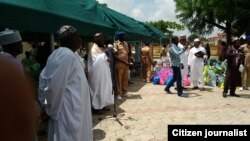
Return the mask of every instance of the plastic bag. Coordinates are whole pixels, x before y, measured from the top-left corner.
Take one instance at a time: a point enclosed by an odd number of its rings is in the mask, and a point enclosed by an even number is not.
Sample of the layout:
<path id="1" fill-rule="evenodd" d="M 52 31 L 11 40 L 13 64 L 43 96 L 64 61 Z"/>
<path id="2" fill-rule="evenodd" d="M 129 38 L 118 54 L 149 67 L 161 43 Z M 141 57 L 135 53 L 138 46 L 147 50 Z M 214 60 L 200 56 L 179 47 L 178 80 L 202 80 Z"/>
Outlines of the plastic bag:
<path id="1" fill-rule="evenodd" d="M 244 70 L 244 66 L 241 64 L 239 67 L 239 72 L 243 72 Z"/>
<path id="2" fill-rule="evenodd" d="M 183 83 L 182 81 L 183 85 L 184 86 L 190 86 L 191 84 L 187 75 L 185 75 L 183 79 Z"/>
<path id="3" fill-rule="evenodd" d="M 207 76 L 207 73 L 209 69 L 209 66 L 205 66 L 203 72 L 203 76 Z"/>
<path id="4" fill-rule="evenodd" d="M 222 71 L 222 67 L 217 63 L 216 62 L 215 69 L 215 74 L 222 74 L 223 72 Z"/>
<path id="5" fill-rule="evenodd" d="M 215 73 L 211 70 L 208 71 L 207 81 L 207 85 L 210 86 L 215 87 L 216 85 L 216 77 Z"/>
<path id="6" fill-rule="evenodd" d="M 170 84 L 169 83 L 173 78 L 173 76 L 171 76 L 167 78 L 166 81 L 166 85 Z M 173 86 L 173 85 L 172 84 L 172 86 Z"/>
<path id="7" fill-rule="evenodd" d="M 166 84 L 166 79 L 170 76 L 172 75 L 172 69 L 170 68 L 163 68 L 162 70 L 161 68 L 160 75 L 161 73 L 160 80 L 159 84 L 164 85 Z"/>
<path id="8" fill-rule="evenodd" d="M 160 76 L 159 75 L 155 75 L 153 78 L 153 81 L 152 81 L 154 85 L 155 85 L 159 84 Z"/>

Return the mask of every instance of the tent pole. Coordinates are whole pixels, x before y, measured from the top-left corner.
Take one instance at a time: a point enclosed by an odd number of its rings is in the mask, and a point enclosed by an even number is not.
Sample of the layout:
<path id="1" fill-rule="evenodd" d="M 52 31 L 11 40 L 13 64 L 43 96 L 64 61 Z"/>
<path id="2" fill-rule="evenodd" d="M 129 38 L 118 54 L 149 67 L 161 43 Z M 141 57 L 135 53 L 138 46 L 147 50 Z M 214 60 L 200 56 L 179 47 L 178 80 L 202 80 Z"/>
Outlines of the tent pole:
<path id="1" fill-rule="evenodd" d="M 140 63 L 141 65 L 140 64 L 141 68 L 141 78 L 144 79 L 143 76 L 143 67 L 142 60 L 140 58 Z M 141 40 L 139 47 L 140 45 L 140 56 L 141 58 L 141 51 L 143 43 Z"/>
<path id="2" fill-rule="evenodd" d="M 52 52 L 55 48 L 54 47 L 54 34 L 50 34 L 50 46 Z"/>

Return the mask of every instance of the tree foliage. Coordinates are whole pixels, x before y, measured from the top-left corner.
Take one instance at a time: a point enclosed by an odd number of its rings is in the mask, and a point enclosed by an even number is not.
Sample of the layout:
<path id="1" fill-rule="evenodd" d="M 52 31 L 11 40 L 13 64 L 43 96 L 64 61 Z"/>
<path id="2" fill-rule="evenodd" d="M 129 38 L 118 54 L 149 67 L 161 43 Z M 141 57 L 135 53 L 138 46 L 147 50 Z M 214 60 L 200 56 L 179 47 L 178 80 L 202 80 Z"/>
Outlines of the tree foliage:
<path id="1" fill-rule="evenodd" d="M 246 32 L 250 32 L 250 22 L 246 19 L 250 19 L 250 9 L 249 11 L 250 4 L 250 0 L 174 0 L 176 3 L 176 7 L 177 17 L 192 33 L 203 34 L 209 34 L 213 31 L 214 27 L 216 27 L 224 31 L 228 35 L 226 40 L 230 43 L 231 39 L 231 35 L 240 35 Z"/>
<path id="2" fill-rule="evenodd" d="M 106 3 L 100 3 L 98 2 L 100 1 L 96 0 L 97 3 L 106 7 L 108 7 L 108 4 Z"/>
<path id="3" fill-rule="evenodd" d="M 188 36 L 188 41 L 193 42 L 195 38 L 199 38 L 199 35 L 195 34 L 192 34 Z"/>
<path id="4" fill-rule="evenodd" d="M 178 30 L 178 31 L 186 29 L 184 27 L 184 26 L 175 22 L 160 20 L 158 21 L 150 21 L 145 23 L 151 25 L 152 25 L 156 27 L 162 31 L 162 32 L 167 33 L 172 33 L 171 29 L 172 30 Z"/>

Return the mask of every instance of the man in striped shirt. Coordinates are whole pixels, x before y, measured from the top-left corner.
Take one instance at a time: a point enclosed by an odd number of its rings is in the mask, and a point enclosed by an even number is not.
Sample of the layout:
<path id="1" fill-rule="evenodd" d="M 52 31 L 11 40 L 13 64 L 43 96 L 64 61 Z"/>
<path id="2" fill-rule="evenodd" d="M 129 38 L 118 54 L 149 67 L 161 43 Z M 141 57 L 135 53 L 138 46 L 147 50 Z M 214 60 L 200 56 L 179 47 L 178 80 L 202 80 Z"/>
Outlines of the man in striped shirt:
<path id="1" fill-rule="evenodd" d="M 177 36 L 172 36 L 174 37 L 170 40 L 172 41 L 171 47 L 169 51 L 169 53 L 171 60 L 171 64 L 173 71 L 173 77 L 170 81 L 165 88 L 165 90 L 168 94 L 172 93 L 170 92 L 170 88 L 177 80 L 177 86 L 178 96 L 183 97 L 187 97 L 187 95 L 185 94 L 183 94 L 182 85 L 181 71 L 181 67 L 183 67 L 183 65 L 181 65 L 181 61 L 180 56 L 185 50 L 183 48 L 179 48 L 178 45 L 178 43 L 179 41 Z"/>

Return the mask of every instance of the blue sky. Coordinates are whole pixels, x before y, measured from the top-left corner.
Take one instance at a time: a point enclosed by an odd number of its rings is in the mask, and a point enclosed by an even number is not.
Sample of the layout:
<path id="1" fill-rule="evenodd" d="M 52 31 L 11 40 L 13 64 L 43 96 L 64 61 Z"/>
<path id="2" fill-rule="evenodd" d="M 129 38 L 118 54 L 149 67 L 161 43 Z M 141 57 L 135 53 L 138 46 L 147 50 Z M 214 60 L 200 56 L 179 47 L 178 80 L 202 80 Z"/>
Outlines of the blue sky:
<path id="1" fill-rule="evenodd" d="M 178 23 L 181 23 L 176 19 L 175 14 L 175 2 L 172 0 L 97 0 L 101 3 L 107 3 L 109 8 L 113 9 L 117 11 L 133 18 L 137 20 L 145 22 L 146 21 L 156 21 L 161 19 L 169 21 L 174 21 Z M 174 34 L 178 35 L 182 34 L 186 34 L 189 35 L 188 30 L 183 30 L 185 31 L 175 31 Z"/>

